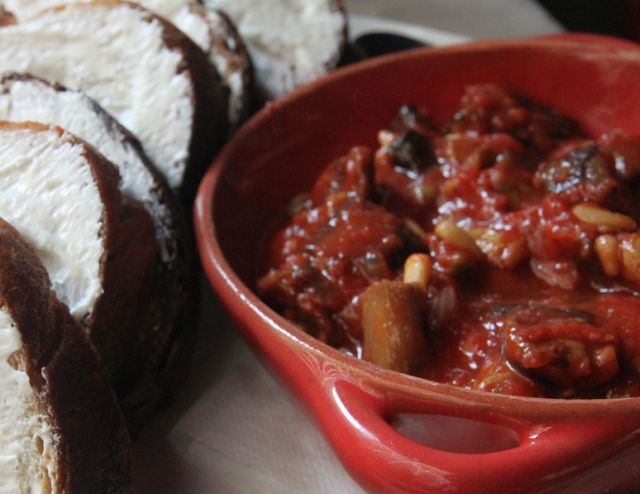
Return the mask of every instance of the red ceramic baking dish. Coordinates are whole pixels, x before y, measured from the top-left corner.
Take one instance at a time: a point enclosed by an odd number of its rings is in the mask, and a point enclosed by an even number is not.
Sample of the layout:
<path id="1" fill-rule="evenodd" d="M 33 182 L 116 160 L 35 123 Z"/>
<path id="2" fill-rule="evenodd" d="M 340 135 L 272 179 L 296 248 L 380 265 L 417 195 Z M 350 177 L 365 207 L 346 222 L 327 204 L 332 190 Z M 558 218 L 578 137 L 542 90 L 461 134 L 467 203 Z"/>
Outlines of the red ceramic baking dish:
<path id="1" fill-rule="evenodd" d="M 487 493 L 566 493 L 636 492 L 640 491 L 640 398 L 565 400 L 517 397 L 473 391 L 392 372 L 348 356 L 312 338 L 266 306 L 254 292 L 261 248 L 274 220 L 295 194 L 308 189 L 325 164 L 357 143 L 374 147 L 377 130 L 384 127 L 403 103 L 411 102 L 428 107 L 437 122 L 445 122 L 451 115 L 466 85 L 478 83 L 501 83 L 540 102 L 557 108 L 576 119 L 591 134 L 617 127 L 640 134 L 640 50 L 628 43 L 604 38 L 567 36 L 554 38 L 472 43 L 448 48 L 419 50 L 378 59 L 343 69 L 265 108 L 240 130 L 215 161 L 201 184 L 195 210 L 199 251 L 208 278 L 247 341 L 311 411 L 346 468 L 365 489 L 372 492 Z"/>

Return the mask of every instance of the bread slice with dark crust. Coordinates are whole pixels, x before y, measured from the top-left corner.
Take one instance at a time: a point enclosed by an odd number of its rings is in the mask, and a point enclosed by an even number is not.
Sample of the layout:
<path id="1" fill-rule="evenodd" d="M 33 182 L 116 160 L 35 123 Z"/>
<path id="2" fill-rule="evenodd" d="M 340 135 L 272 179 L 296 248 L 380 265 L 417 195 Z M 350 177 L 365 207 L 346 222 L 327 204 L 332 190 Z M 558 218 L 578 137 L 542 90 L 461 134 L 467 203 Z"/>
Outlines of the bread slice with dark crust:
<path id="1" fill-rule="evenodd" d="M 153 224 L 143 205 L 122 194 L 118 188 L 119 177 L 116 168 L 84 142 L 59 128 L 32 123 L 18 124 L 3 122 L 0 126 L 0 215 L 13 224 L 33 247 L 47 270 L 57 296 L 70 308 L 71 313 L 86 330 L 97 349 L 106 372 L 119 396 L 124 397 L 130 392 L 131 376 L 143 376 L 150 372 L 148 362 L 139 360 L 140 348 L 155 333 L 152 301 L 157 252 Z"/>
<path id="2" fill-rule="evenodd" d="M 214 9 L 206 10 L 197 0 L 139 0 L 139 4 L 167 19 L 191 38 L 204 52 L 216 70 L 229 93 L 228 117 L 231 130 L 235 129 L 249 114 L 253 84 L 253 69 L 247 49 L 233 22 L 223 12 Z M 13 0 L 7 5 L 24 2 Z M 39 0 L 47 4 L 53 0 Z"/>
<path id="3" fill-rule="evenodd" d="M 81 90 L 94 99 L 139 139 L 145 152 L 173 189 L 189 202 L 201 174 L 226 136 L 228 94 L 202 50 L 172 24 L 135 4 L 104 0 L 88 3 L 68 4 L 43 12 L 31 20 L 0 28 L 0 70 L 27 73 L 63 84 L 68 87 Z"/>
<path id="4" fill-rule="evenodd" d="M 203 4 L 207 10 L 219 9 L 226 13 L 234 23 L 247 46 L 253 64 L 257 89 L 264 99 L 274 99 L 333 70 L 339 62 L 347 42 L 347 17 L 342 0 L 203 0 Z"/>
<path id="5" fill-rule="evenodd" d="M 20 493 L 43 492 L 72 494 L 131 493 L 131 449 L 125 426 L 112 391 L 102 374 L 96 353 L 65 305 L 58 301 L 52 289 L 45 269 L 32 249 L 8 223 L 0 220 L 0 363 L 1 400 L 0 421 L 3 425 L 0 485 L 6 483 L 3 491 Z"/>
<path id="6" fill-rule="evenodd" d="M 179 354 L 180 342 L 194 327 L 188 322 L 192 317 L 193 279 L 186 241 L 186 230 L 181 212 L 163 179 L 153 168 L 133 136 L 84 93 L 23 74 L 8 74 L 0 77 L 0 120 L 18 121 L 34 121 L 61 127 L 91 145 L 117 167 L 120 177 L 120 192 L 143 203 L 153 222 L 158 255 L 155 259 L 154 276 L 150 298 L 148 330 L 140 335 L 142 348 L 135 357 L 137 373 L 122 379 L 126 384 L 119 387 L 120 400 L 129 421 L 139 423 L 150 409 L 171 392 L 172 373 L 167 361 L 170 354 Z"/>
<path id="7" fill-rule="evenodd" d="M 92 146 L 117 167 L 120 177 L 120 188 L 123 193 L 144 204 L 154 223 L 160 258 L 167 265 L 166 269 L 171 271 L 176 269 L 170 264 L 181 263 L 183 228 L 180 210 L 161 175 L 157 172 L 143 151 L 137 139 L 98 104 L 81 91 L 67 88 L 62 85 L 27 74 L 7 73 L 0 75 L 0 120 L 16 122 L 30 121 L 59 126 Z"/>

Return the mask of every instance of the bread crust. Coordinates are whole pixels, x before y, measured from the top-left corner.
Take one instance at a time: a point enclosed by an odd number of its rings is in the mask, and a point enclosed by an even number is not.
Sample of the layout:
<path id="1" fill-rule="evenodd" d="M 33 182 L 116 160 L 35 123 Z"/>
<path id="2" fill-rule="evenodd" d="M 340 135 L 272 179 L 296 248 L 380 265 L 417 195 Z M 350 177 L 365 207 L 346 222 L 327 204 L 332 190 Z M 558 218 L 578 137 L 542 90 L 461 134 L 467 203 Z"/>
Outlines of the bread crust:
<path id="1" fill-rule="evenodd" d="M 118 175 L 113 165 L 88 148 L 85 156 L 90 164 L 104 204 L 106 213 L 103 222 L 103 233 L 105 240 L 105 254 L 102 265 L 103 293 L 96 303 L 91 318 L 87 325 L 90 336 L 97 348 L 132 432 L 138 430 L 153 409 L 171 394 L 164 355 L 169 352 L 177 334 L 194 330 L 184 320 L 189 312 L 188 302 L 193 283 L 187 249 L 183 242 L 175 247 L 184 248 L 184 252 L 178 252 L 170 271 L 168 266 L 159 265 L 154 231 L 147 211 L 136 201 L 120 193 L 118 186 Z"/>
<path id="2" fill-rule="evenodd" d="M 88 320 L 83 322 L 100 355 L 107 375 L 111 377 L 117 394 L 121 388 L 122 374 L 131 364 L 131 351 L 146 329 L 149 299 L 152 288 L 157 251 L 153 225 L 145 208 L 138 202 L 122 194 L 119 189 L 119 174 L 114 166 L 84 142 L 57 128 L 60 135 L 64 135 L 77 145 L 84 146 L 83 155 L 90 168 L 104 206 L 104 214 L 102 220 L 102 233 L 104 252 L 101 261 L 101 272 L 103 292 L 96 302 Z M 0 131 L 8 124 L 0 123 Z"/>
<path id="3" fill-rule="evenodd" d="M 50 418 L 54 432 L 57 436 L 58 466 L 57 491 L 69 494 L 102 493 L 132 493 L 131 447 L 124 423 L 113 393 L 102 373 L 95 351 L 78 324 L 70 315 L 67 308 L 55 297 L 46 271 L 31 248 L 8 223 L 0 219 L 0 306 L 9 312 L 22 338 L 25 368 L 38 401 Z"/>
<path id="4" fill-rule="evenodd" d="M 210 27 L 210 42 L 209 59 L 219 73 L 222 80 L 227 86 L 230 92 L 229 121 L 229 133 L 231 134 L 250 115 L 252 94 L 254 89 L 254 77 L 253 66 L 245 44 L 234 23 L 223 11 L 216 9 L 207 10 L 198 4 L 199 9 Z M 231 84 L 227 80 L 227 75 L 222 72 L 222 68 L 215 62 L 218 55 L 226 61 L 228 74 L 239 73 L 241 77 L 241 89 L 239 94 L 235 94 L 231 89 Z"/>
<path id="5" fill-rule="evenodd" d="M 334 10 L 341 13 L 344 19 L 344 24 L 340 46 L 333 59 L 326 65 L 327 72 L 330 72 L 338 67 L 347 50 L 349 39 L 349 17 L 343 0 L 333 0 L 332 2 Z"/>

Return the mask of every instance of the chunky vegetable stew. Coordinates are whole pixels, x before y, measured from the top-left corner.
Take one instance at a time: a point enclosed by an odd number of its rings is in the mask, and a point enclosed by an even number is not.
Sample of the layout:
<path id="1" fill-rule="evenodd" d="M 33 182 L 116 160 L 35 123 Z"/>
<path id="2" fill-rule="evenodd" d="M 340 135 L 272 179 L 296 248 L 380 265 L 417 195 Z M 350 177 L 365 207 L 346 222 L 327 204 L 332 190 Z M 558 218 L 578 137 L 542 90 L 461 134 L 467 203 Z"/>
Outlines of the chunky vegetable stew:
<path id="1" fill-rule="evenodd" d="M 428 110 L 406 105 L 378 136 L 378 150 L 356 147 L 327 166 L 310 190 L 291 201 L 289 221 L 269 240 L 266 273 L 258 282 L 263 297 L 314 336 L 353 355 L 391 369 L 473 389 L 521 395 L 572 398 L 640 396 L 640 210 L 640 137 L 616 130 L 597 137 L 589 136 L 569 117 L 492 84 L 467 87 L 459 109 L 443 130 L 430 124 Z"/>

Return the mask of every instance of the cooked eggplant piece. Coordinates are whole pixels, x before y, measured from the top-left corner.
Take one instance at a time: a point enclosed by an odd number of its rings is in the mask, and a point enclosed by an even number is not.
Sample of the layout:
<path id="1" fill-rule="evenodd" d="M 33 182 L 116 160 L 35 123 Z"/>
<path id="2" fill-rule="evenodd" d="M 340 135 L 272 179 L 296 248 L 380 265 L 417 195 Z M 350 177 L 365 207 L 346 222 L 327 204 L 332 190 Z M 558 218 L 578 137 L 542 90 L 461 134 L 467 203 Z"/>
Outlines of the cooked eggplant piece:
<path id="1" fill-rule="evenodd" d="M 435 162 L 433 155 L 425 136 L 413 130 L 408 130 L 404 132 L 392 143 L 390 151 L 393 157 L 395 166 L 401 169 L 412 178 L 417 178 L 420 173 L 424 172 L 424 170 Z"/>
<path id="2" fill-rule="evenodd" d="M 544 162 L 539 166 L 534 179 L 535 185 L 549 192 L 559 194 L 567 192 L 576 187 L 582 186 L 587 197 L 596 201 L 601 197 L 598 192 L 611 178 L 608 163 L 592 142 L 591 143 L 571 151 L 566 155 L 558 159 Z"/>
<path id="3" fill-rule="evenodd" d="M 427 345 L 425 335 L 425 322 L 423 306 L 424 290 L 411 283 L 385 280 L 371 284 L 362 294 L 362 323 L 364 338 L 363 358 L 382 367 L 409 374 L 414 373 L 425 364 L 427 353 Z"/>
<path id="4" fill-rule="evenodd" d="M 563 307 L 513 304 L 500 306 L 492 311 L 502 322 L 506 356 L 512 364 L 524 372 L 555 384 L 569 394 L 576 390 L 590 389 L 609 381 L 616 375 L 619 369 L 617 342 L 617 336 L 598 330 L 594 316 L 587 311 Z"/>

